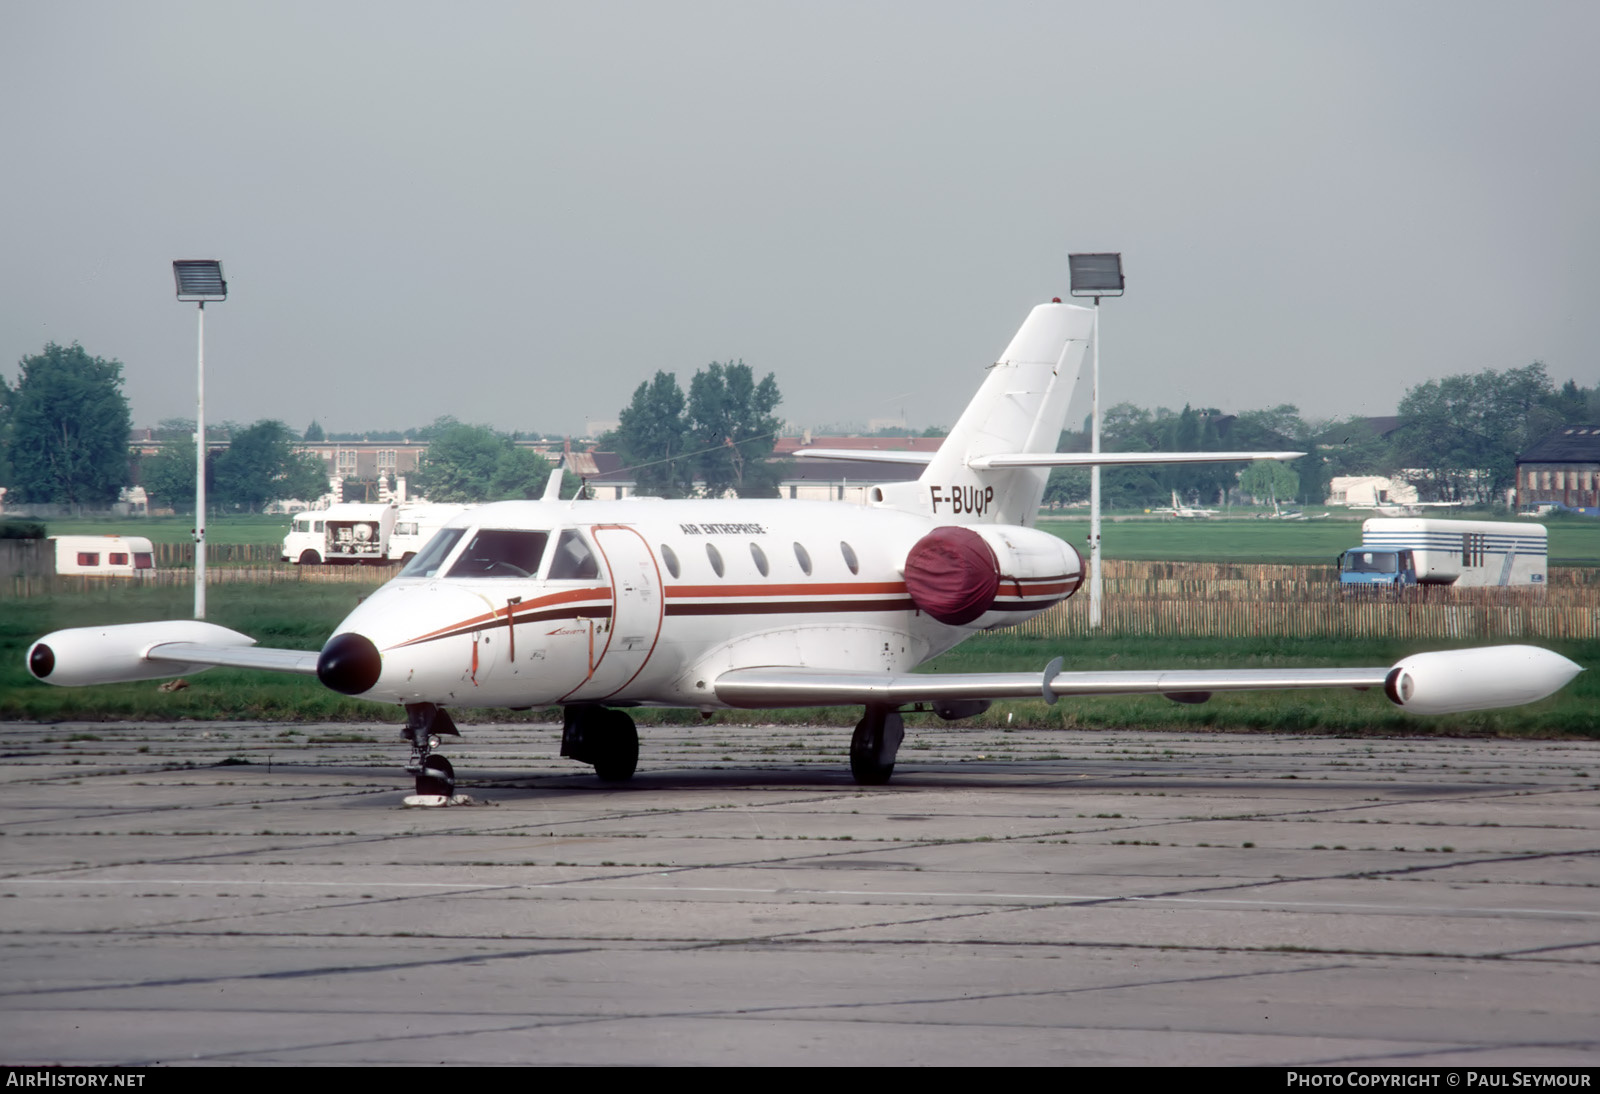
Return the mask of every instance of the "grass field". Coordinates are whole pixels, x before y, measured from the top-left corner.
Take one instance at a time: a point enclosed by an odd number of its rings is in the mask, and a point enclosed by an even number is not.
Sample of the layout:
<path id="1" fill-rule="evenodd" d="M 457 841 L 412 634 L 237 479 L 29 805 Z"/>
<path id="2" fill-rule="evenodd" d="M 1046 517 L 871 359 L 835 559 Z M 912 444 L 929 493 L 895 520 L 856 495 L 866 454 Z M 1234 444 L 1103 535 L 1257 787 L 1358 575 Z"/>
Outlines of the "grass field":
<path id="1" fill-rule="evenodd" d="M 118 519 L 112 518 L 52 519 L 45 522 L 47 536 L 74 535 L 136 535 L 148 538 L 154 543 L 186 543 L 192 541 L 194 525 L 192 516 Z M 291 518 L 287 516 L 238 515 L 213 517 L 206 527 L 207 541 L 214 544 L 281 544 L 289 530 Z"/>
<path id="2" fill-rule="evenodd" d="M 86 688 L 56 688 L 33 681 L 24 668 L 25 649 L 39 636 L 60 627 L 189 617 L 193 596 L 186 587 L 109 587 L 97 592 L 10 600 L 0 618 L 0 720 L 344 720 L 401 723 L 400 709 L 351 699 L 326 690 L 314 678 L 221 669 L 195 674 L 187 689 L 166 694 L 153 682 Z M 1332 691 L 1223 695 L 1204 705 L 1186 707 L 1156 696 L 998 703 L 975 724 L 1004 727 L 1009 724 L 1071 728 L 1203 728 L 1390 735 L 1429 734 L 1561 737 L 1600 737 L 1600 674 L 1590 670 L 1556 696 L 1529 707 L 1428 719 L 1403 715 L 1378 694 Z M 1071 669 L 1331 666 L 1388 664 L 1419 648 L 1415 643 L 1329 639 L 1149 639 L 1101 638 L 1066 642 L 1001 634 L 977 636 L 927 666 L 930 671 L 1039 671 L 1053 656 L 1066 655 Z M 209 591 L 208 619 L 251 634 L 265 645 L 316 650 L 369 588 L 360 585 L 221 585 Z M 713 721 L 777 721 L 844 726 L 860 716 L 856 708 L 783 712 L 719 712 Z M 1600 667 L 1600 642 L 1541 642 L 1588 668 Z M 551 712 L 463 711 L 456 715 L 461 723 L 550 719 Z M 693 711 L 639 711 L 639 722 L 699 722 Z"/>

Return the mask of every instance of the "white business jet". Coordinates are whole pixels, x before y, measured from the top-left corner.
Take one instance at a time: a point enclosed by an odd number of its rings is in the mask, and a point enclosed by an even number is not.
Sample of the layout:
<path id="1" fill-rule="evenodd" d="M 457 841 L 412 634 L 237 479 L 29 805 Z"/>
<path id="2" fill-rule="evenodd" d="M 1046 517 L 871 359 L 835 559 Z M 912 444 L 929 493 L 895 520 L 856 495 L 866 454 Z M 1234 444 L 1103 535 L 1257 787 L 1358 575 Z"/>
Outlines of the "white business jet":
<path id="1" fill-rule="evenodd" d="M 453 518 L 401 572 L 353 611 L 319 652 L 257 648 L 249 636 L 197 620 L 67 629 L 39 639 L 26 656 L 32 675 L 50 684 L 87 685 L 188 674 L 216 665 L 313 674 L 337 692 L 404 707 L 418 804 L 444 804 L 454 795 L 454 769 L 435 749 L 457 730 L 448 712 L 453 707 L 564 707 L 562 754 L 593 766 L 602 779 L 627 779 L 637 764 L 638 739 L 628 706 L 667 706 L 699 709 L 864 706 L 849 749 L 852 774 L 863 785 L 889 779 L 904 732 L 901 711 L 920 708 L 950 719 L 979 714 L 994 699 L 1144 693 L 1195 703 L 1220 690 L 1382 686 L 1392 701 L 1413 712 L 1437 713 L 1529 703 L 1562 687 L 1580 668 L 1554 652 L 1523 646 L 1418 654 L 1384 668 L 1064 672 L 1059 657 L 1041 672 L 918 675 L 911 670 L 978 631 L 1015 625 L 1074 595 L 1083 580 L 1083 561 L 1071 544 L 1033 527 L 1049 467 L 1092 464 L 1143 464 L 1296 458 L 1296 453 L 1053 453 L 1092 331 L 1092 311 L 1056 301 L 1034 308 L 936 454 L 872 452 L 879 461 L 927 463 L 918 480 L 873 487 L 866 503 L 722 500 L 559 501 L 556 476 L 540 500 L 486 504 Z M 862 460 L 860 450 L 809 450 L 810 458 Z"/>

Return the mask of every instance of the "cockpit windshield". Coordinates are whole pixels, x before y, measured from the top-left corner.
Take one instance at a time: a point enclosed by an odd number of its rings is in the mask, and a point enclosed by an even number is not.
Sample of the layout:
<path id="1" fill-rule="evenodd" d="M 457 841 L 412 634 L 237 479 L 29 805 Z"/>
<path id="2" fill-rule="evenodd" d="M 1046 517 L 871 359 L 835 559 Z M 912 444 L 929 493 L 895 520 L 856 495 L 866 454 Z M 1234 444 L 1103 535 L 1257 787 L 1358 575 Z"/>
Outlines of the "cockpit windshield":
<path id="1" fill-rule="evenodd" d="M 1343 567 L 1346 572 L 1369 573 L 1396 573 L 1398 569 L 1397 553 L 1392 552 L 1362 551 L 1353 550 L 1346 553 Z"/>
<path id="2" fill-rule="evenodd" d="M 461 554 L 449 571 L 449 577 L 504 577 L 527 578 L 537 573 L 548 537 L 548 531 L 477 529 L 471 536 Z"/>
<path id="3" fill-rule="evenodd" d="M 421 577 L 428 578 L 436 576 L 441 565 L 465 532 L 463 528 L 444 528 L 432 537 L 420 552 L 405 565 L 398 576 L 403 577 Z"/>

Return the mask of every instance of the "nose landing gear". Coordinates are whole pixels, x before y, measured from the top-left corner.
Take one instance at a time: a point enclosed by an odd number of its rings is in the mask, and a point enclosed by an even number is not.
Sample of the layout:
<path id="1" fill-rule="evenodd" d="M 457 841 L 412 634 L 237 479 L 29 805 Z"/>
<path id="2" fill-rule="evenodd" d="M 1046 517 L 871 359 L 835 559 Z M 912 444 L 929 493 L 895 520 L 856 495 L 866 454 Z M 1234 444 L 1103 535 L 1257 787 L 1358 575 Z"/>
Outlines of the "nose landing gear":
<path id="1" fill-rule="evenodd" d="M 440 744 L 440 735 L 459 736 L 459 732 L 447 712 L 430 703 L 406 704 L 408 722 L 401 735 L 412 743 L 411 756 L 406 771 L 415 776 L 415 795 L 407 798 L 407 804 L 424 805 L 445 805 L 455 795 L 455 780 L 452 763 L 446 758 L 432 753 Z"/>

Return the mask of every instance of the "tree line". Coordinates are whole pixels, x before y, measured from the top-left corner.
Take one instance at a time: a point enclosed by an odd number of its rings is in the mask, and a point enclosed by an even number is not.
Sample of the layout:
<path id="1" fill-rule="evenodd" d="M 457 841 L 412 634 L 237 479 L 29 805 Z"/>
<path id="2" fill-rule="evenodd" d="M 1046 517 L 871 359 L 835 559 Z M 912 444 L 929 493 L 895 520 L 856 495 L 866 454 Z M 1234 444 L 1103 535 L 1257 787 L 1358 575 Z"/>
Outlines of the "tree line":
<path id="1" fill-rule="evenodd" d="M 742 361 L 712 364 L 694 374 L 686 396 L 673 373 L 660 371 L 637 387 L 628 406 L 621 411 L 618 429 L 600 438 L 599 447 L 616 451 L 636 482 L 638 494 L 674 498 L 706 496 L 776 497 L 784 469 L 770 459 L 782 423 L 773 413 L 782 399 L 774 376 L 770 373 L 757 383 L 752 368 Z"/>
<path id="2" fill-rule="evenodd" d="M 1103 502 L 1111 508 L 1163 504 L 1175 491 L 1184 502 L 1202 504 L 1248 499 L 1321 503 L 1332 477 L 1369 474 L 1408 479 L 1430 500 L 1492 504 L 1514 485 L 1516 455 L 1562 426 L 1600 423 L 1600 386 L 1555 385 L 1542 363 L 1521 368 L 1451 376 L 1413 386 L 1400 401 L 1397 428 L 1381 436 L 1365 418 L 1315 419 L 1291 405 L 1226 415 L 1216 408 L 1146 409 L 1127 402 L 1112 407 L 1102 415 L 1102 448 L 1107 452 L 1295 449 L 1308 454 L 1291 464 L 1209 465 L 1107 469 L 1102 473 Z M 80 346 L 49 343 L 42 352 L 22 359 L 14 387 L 0 375 L 0 486 L 8 487 L 7 501 L 101 507 L 116 501 L 120 488 L 138 480 L 158 504 L 180 510 L 192 509 L 196 460 L 193 422 L 169 418 L 156 431 L 162 450 L 140 461 L 129 449 L 130 418 L 120 362 L 91 356 Z M 761 379 L 741 359 L 697 369 L 686 393 L 672 372 L 660 371 L 637 387 L 599 447 L 617 452 L 639 493 L 667 497 L 775 496 L 784 468 L 770 459 L 781 423 L 774 413 L 782 398 L 772 373 Z M 327 436 L 315 420 L 300 437 L 281 422 L 266 419 L 245 427 L 230 422 L 207 430 L 207 496 L 218 509 L 257 511 L 274 499 L 319 497 L 327 487 L 326 464 L 297 446 Z M 412 479 L 413 493 L 439 501 L 475 502 L 542 495 L 552 464 L 508 434 L 444 417 L 401 436 L 429 441 L 428 451 Z M 1067 504 L 1087 499 L 1090 475 L 1085 469 L 1060 469 L 1051 475 L 1046 504 Z M 1061 434 L 1059 451 L 1088 451 L 1088 422 L 1082 429 Z M 577 484 L 569 477 L 562 496 L 571 496 Z"/>
<path id="3" fill-rule="evenodd" d="M 1565 426 L 1600 423 L 1600 384 L 1585 389 L 1570 379 L 1558 387 L 1540 362 L 1522 368 L 1451 376 L 1412 386 L 1400 401 L 1395 428 L 1380 434 L 1367 418 L 1321 419 L 1305 416 L 1293 404 L 1229 415 L 1215 408 L 1147 409 L 1123 402 L 1102 413 L 1102 448 L 1106 452 L 1262 450 L 1297 450 L 1308 454 L 1292 463 L 1265 462 L 1248 465 L 1177 465 L 1147 469 L 1109 468 L 1102 471 L 1102 504 L 1113 509 L 1165 504 L 1175 490 L 1185 503 L 1202 505 L 1269 500 L 1318 504 L 1327 498 L 1332 478 L 1373 475 L 1410 482 L 1423 500 L 1496 505 L 1515 484 L 1515 459 L 1538 440 Z M 1045 503 L 1060 505 L 1088 500 L 1089 472 L 1083 469 L 1063 469 L 1052 474 Z M 1089 451 L 1088 421 L 1081 430 L 1062 433 L 1060 451 Z"/>

